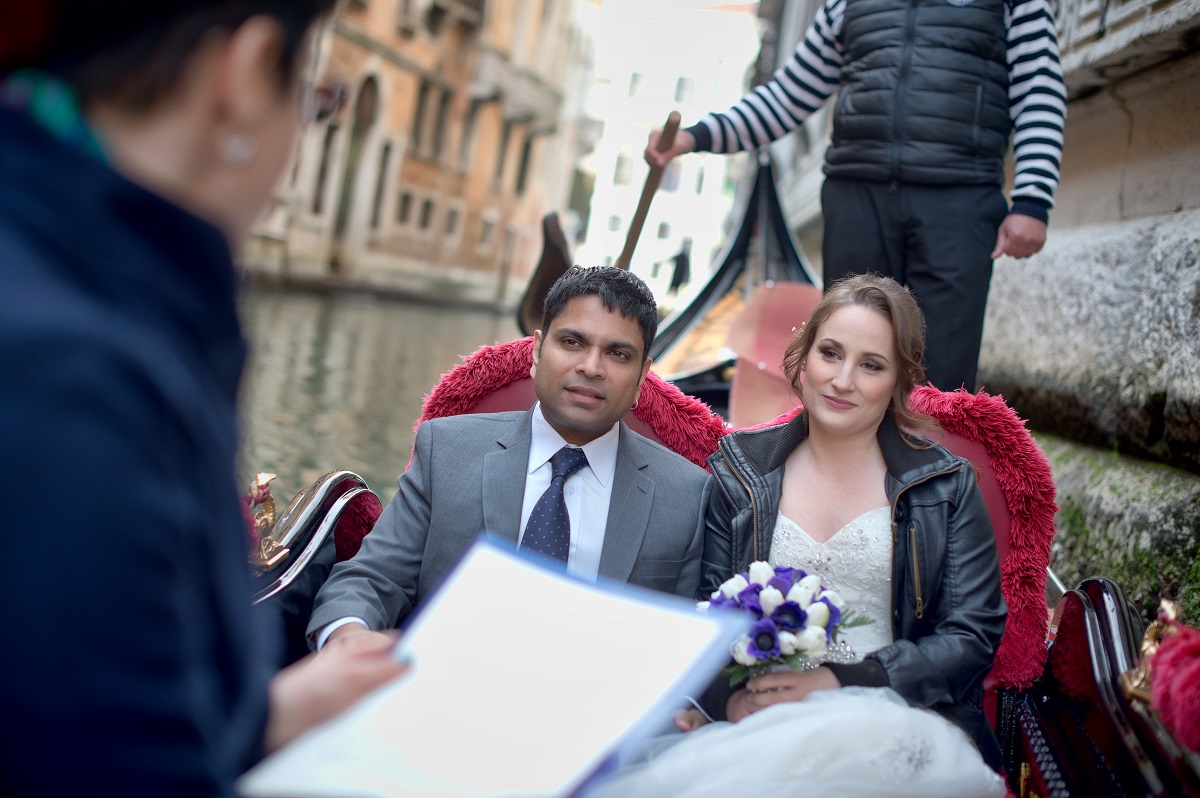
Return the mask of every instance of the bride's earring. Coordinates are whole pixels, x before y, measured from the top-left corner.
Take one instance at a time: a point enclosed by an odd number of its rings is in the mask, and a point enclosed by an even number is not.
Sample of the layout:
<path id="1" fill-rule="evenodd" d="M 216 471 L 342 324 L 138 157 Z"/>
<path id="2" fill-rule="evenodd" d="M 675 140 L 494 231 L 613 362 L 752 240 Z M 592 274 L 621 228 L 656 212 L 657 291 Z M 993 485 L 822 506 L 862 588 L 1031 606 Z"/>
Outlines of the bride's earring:
<path id="1" fill-rule="evenodd" d="M 243 134 L 235 134 L 225 140 L 222 153 L 223 160 L 229 165 L 235 167 L 243 167 L 249 164 L 256 154 L 257 146 L 253 138 Z"/>

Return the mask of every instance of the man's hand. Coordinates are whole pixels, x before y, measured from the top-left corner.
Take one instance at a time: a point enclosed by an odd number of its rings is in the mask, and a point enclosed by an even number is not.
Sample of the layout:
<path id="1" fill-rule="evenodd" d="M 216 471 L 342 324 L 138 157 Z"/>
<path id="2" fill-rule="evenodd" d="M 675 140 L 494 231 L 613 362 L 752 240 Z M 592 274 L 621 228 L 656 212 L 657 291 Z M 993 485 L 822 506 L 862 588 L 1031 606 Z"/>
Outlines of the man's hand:
<path id="1" fill-rule="evenodd" d="M 664 152 L 659 152 L 657 145 L 662 131 L 656 128 L 650 132 L 648 143 L 644 153 L 644 158 L 650 166 L 664 168 L 677 155 L 693 152 L 695 147 L 695 141 L 693 136 L 684 130 L 678 131 L 673 141 L 673 146 Z"/>
<path id="2" fill-rule="evenodd" d="M 1005 219 L 999 229 L 995 247 L 990 257 L 994 260 L 1002 255 L 1006 255 L 1016 258 L 1024 258 L 1032 256 L 1041 250 L 1045 242 L 1047 229 L 1046 223 L 1027 215 L 1011 212 Z"/>
<path id="3" fill-rule="evenodd" d="M 371 631 L 352 623 L 362 632 L 339 645 L 326 645 L 320 653 L 312 654 L 279 672 L 269 683 L 269 709 L 265 746 L 267 753 L 276 750 L 302 733 L 342 712 L 364 695 L 407 671 L 408 666 L 397 663 L 391 655 L 395 637 Z"/>

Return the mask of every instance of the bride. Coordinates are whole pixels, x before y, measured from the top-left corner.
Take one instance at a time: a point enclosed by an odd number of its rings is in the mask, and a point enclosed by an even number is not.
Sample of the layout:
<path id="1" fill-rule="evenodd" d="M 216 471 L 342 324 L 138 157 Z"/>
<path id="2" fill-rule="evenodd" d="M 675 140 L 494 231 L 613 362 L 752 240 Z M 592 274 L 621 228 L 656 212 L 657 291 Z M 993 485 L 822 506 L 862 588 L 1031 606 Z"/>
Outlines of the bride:
<path id="1" fill-rule="evenodd" d="M 686 736 L 639 767 L 621 771 L 600 787 L 599 794 L 633 798 L 640 795 L 726 796 L 729 792 L 781 787 L 819 794 L 890 796 L 1003 796 L 999 747 L 981 709 L 982 683 L 1000 640 L 1006 617 L 993 532 L 971 463 L 916 435 L 934 424 L 908 408 L 908 394 L 923 377 L 924 322 L 912 294 L 889 278 L 860 274 L 833 285 L 785 352 L 784 369 L 806 410 L 787 424 L 729 434 L 708 462 L 716 480 L 709 509 L 701 591 L 705 599 L 727 578 L 762 560 L 815 573 L 855 611 L 873 622 L 843 631 L 855 654 L 809 671 L 762 674 L 735 691 L 720 676 L 701 701 L 706 711 L 685 710 L 675 720 Z"/>

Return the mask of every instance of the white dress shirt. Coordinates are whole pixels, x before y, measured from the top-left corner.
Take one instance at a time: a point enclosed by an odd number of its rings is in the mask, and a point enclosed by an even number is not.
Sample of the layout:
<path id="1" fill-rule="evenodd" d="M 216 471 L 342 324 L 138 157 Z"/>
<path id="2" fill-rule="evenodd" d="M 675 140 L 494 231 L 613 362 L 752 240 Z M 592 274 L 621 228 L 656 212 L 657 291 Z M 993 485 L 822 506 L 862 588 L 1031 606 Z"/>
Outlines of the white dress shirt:
<path id="1" fill-rule="evenodd" d="M 569 517 L 571 538 L 566 571 L 576 577 L 593 582 L 597 579 L 611 497 L 619 440 L 619 421 L 607 432 L 581 447 L 589 462 L 565 481 L 563 491 Z M 534 407 L 528 467 L 520 523 L 520 541 L 535 504 L 549 486 L 552 478 L 551 457 L 564 446 L 569 445 L 544 417 L 539 403 Z M 352 622 L 366 626 L 365 620 L 355 617 L 345 617 L 329 623 L 317 633 L 317 649 L 321 648 L 335 629 Z"/>
<path id="2" fill-rule="evenodd" d="M 597 579 L 614 478 L 619 438 L 619 425 L 615 424 L 609 431 L 581 447 L 589 462 L 564 482 L 563 493 L 570 521 L 570 546 L 567 564 L 567 573 L 593 582 Z M 551 483 L 552 473 L 551 457 L 564 446 L 569 445 L 544 417 L 539 402 L 535 407 L 532 419 L 532 435 L 520 526 L 522 539 L 533 508 Z"/>

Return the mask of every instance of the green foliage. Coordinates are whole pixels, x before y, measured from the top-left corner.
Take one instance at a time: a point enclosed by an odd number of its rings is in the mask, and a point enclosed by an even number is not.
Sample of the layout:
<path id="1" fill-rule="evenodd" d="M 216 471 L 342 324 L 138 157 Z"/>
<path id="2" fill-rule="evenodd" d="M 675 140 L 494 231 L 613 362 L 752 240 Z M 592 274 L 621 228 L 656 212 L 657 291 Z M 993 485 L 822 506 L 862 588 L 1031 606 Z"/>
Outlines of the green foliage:
<path id="1" fill-rule="evenodd" d="M 1180 602 L 1185 620 L 1194 624 L 1200 621 L 1200 538 L 1195 534 L 1161 534 L 1163 530 L 1145 530 L 1153 535 L 1154 545 L 1150 548 L 1139 545 L 1143 530 L 1131 529 L 1105 534 L 1097 524 L 1090 523 L 1083 509 L 1068 496 L 1060 496 L 1058 550 L 1054 559 L 1054 569 L 1069 587 L 1090 576 L 1106 576 L 1116 581 L 1147 624 L 1154 619 L 1161 598 L 1169 598 Z M 1187 530 L 1186 518 L 1174 517 L 1165 527 Z"/>

